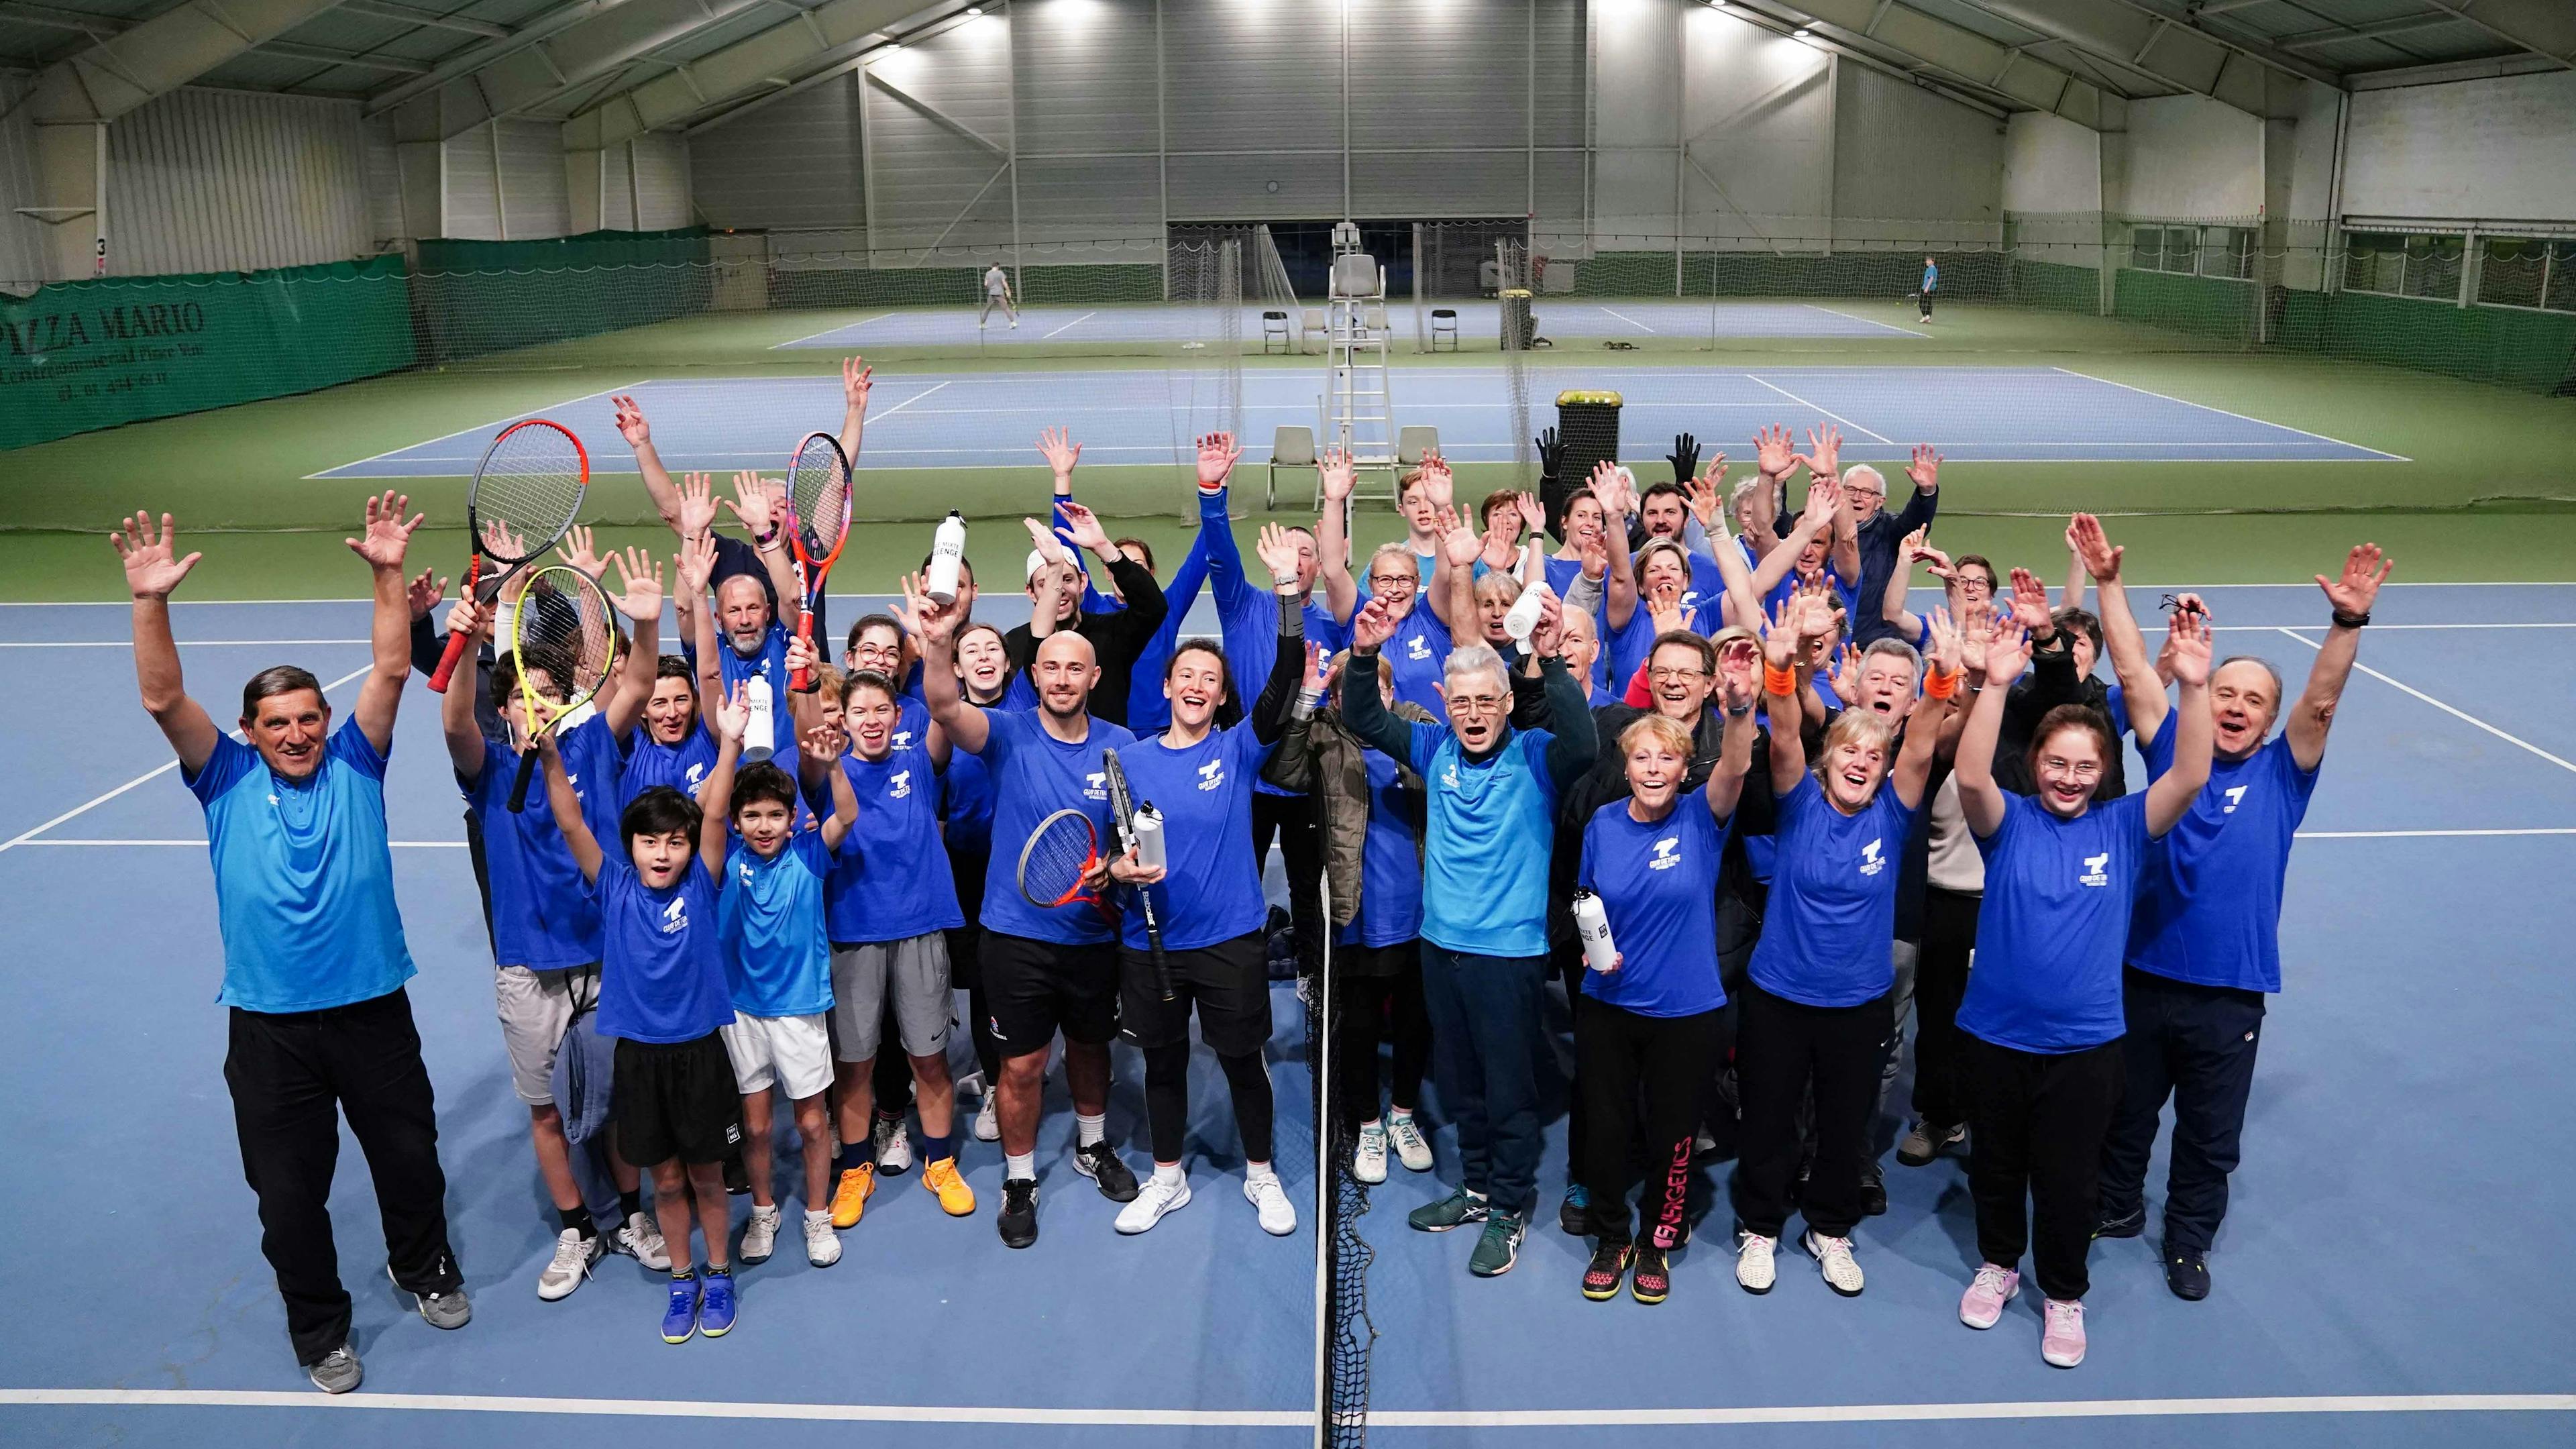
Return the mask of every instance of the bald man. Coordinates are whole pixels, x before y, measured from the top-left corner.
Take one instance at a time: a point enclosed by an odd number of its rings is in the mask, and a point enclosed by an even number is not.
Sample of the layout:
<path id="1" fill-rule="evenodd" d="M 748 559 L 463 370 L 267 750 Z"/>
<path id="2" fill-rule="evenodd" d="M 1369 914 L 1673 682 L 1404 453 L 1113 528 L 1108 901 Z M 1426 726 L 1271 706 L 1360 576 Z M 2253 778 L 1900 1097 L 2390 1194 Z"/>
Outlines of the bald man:
<path id="1" fill-rule="evenodd" d="M 999 1128 L 1007 1166 L 997 1229 L 1007 1246 L 1024 1249 L 1036 1240 L 1038 1191 L 1034 1156 L 1050 1042 L 1060 1033 L 1065 1042 L 1066 1077 L 1078 1121 L 1074 1167 L 1113 1201 L 1131 1201 L 1139 1185 L 1106 1138 L 1111 1039 L 1116 1032 L 1119 967 L 1111 920 L 1090 902 L 1048 909 L 1033 905 L 1018 888 L 1016 873 L 1021 846 L 1051 814 L 1070 807 L 1089 814 L 1098 841 L 1112 841 L 1103 753 L 1133 743 L 1132 732 L 1089 712 L 1102 672 L 1091 640 L 1070 629 L 1037 640 L 1027 673 L 1039 701 L 1035 712 L 980 708 L 963 697 L 954 664 L 955 639 L 965 616 L 961 605 L 936 606 L 925 597 L 915 600 L 924 651 L 923 684 L 931 716 L 954 746 L 981 758 L 994 784 L 992 850 L 983 894 L 981 963 L 991 1031 L 1000 1051 Z"/>

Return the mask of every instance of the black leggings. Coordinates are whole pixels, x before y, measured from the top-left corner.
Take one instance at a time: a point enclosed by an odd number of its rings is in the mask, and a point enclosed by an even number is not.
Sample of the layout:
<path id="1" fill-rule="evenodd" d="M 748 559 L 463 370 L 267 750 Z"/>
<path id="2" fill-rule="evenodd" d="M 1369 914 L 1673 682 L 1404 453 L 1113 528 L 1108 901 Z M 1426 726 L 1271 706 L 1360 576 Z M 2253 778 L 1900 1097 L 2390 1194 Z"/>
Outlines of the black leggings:
<path id="1" fill-rule="evenodd" d="M 1962 1043 L 1971 1098 L 1969 1178 L 1980 1254 L 1988 1261 L 2012 1269 L 2028 1249 L 2042 1294 L 2056 1300 L 2079 1300 L 2089 1288 L 2087 1260 L 2096 1214 L 2102 1148 L 2123 1092 L 2124 1074 L 2120 1040 L 2064 1054 L 2033 1054 L 1995 1045 L 1963 1034 Z"/>
<path id="2" fill-rule="evenodd" d="M 1337 958 L 1346 962 L 1363 953 L 1375 964 L 1401 962 L 1393 974 L 1350 976 L 1337 970 L 1332 988 L 1337 1024 L 1333 1045 L 1343 1131 L 1354 1134 L 1361 1124 L 1380 1117 L 1379 1048 L 1383 1042 L 1393 1047 L 1385 1095 L 1394 1107 L 1410 1112 L 1418 1104 L 1421 1084 L 1429 1063 L 1431 1042 L 1417 947 L 1409 942 L 1382 950 L 1356 946 L 1336 947 Z"/>
<path id="3" fill-rule="evenodd" d="M 1964 995 L 1977 929 L 1981 896 L 1933 887 L 1927 890 L 1915 985 L 1916 1061 L 1911 1103 L 1915 1115 L 1935 1131 L 1963 1125 L 1970 1111 L 1955 1015 Z"/>
<path id="4" fill-rule="evenodd" d="M 1590 1196 L 1590 1229 L 1605 1245 L 1631 1242 L 1627 1194 L 1630 1143 L 1640 1125 L 1639 1096 L 1649 1167 L 1639 1213 L 1655 1247 L 1671 1249 L 1682 1242 L 1694 1131 L 1701 1116 L 1707 1064 L 1721 1029 L 1718 1010 L 1680 1017 L 1650 1017 L 1587 998 L 1575 1014 L 1576 1047 L 1583 1098 L 1576 1109 L 1588 1119 L 1587 1161 L 1580 1165 Z"/>
<path id="5" fill-rule="evenodd" d="M 1256 862 L 1264 862 L 1275 833 L 1285 870 L 1299 977 L 1311 977 L 1320 965 L 1327 926 L 1322 905 L 1323 842 L 1316 805 L 1312 795 L 1253 795 L 1251 818 Z"/>
<path id="6" fill-rule="evenodd" d="M 1157 1163 L 1177 1163 L 1183 1159 L 1188 1109 L 1189 1043 L 1185 1042 L 1143 1049 L 1150 1143 Z M 1270 1162 L 1273 1146 L 1274 1096 L 1263 1058 L 1258 1052 L 1217 1057 L 1230 1087 L 1237 1127 L 1247 1162 Z"/>
<path id="7" fill-rule="evenodd" d="M 1894 1019 L 1886 996 L 1846 1007 L 1814 1007 L 1783 998 L 1748 980 L 1743 991 L 1738 1063 L 1742 1100 L 1742 1119 L 1735 1187 L 1737 1214 L 1750 1231 L 1768 1237 L 1780 1237 L 1794 1196 L 1808 1227 L 1824 1236 L 1848 1236 L 1861 1218 L 1861 1170 L 1868 1125 Z M 1799 1111 L 1809 1089 L 1813 1088 L 1815 1157 L 1804 1193 L 1792 1194 L 1799 1151 Z"/>

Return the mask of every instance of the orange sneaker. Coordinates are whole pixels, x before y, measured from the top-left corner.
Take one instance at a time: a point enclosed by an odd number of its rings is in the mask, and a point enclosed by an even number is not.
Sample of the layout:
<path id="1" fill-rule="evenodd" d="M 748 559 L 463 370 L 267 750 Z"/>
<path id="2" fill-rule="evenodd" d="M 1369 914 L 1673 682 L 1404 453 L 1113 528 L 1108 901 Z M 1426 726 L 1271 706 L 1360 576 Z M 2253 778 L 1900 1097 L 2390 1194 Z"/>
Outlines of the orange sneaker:
<path id="1" fill-rule="evenodd" d="M 970 1186 L 963 1181 L 953 1157 L 944 1158 L 925 1167 L 922 1180 L 924 1188 L 935 1193 L 944 1212 L 952 1216 L 967 1216 L 975 1211 L 975 1198 Z"/>
<path id="2" fill-rule="evenodd" d="M 841 1173 L 833 1199 L 832 1221 L 835 1228 L 844 1229 L 857 1225 L 861 1220 L 865 1204 L 876 1188 L 874 1164 L 863 1164 Z"/>

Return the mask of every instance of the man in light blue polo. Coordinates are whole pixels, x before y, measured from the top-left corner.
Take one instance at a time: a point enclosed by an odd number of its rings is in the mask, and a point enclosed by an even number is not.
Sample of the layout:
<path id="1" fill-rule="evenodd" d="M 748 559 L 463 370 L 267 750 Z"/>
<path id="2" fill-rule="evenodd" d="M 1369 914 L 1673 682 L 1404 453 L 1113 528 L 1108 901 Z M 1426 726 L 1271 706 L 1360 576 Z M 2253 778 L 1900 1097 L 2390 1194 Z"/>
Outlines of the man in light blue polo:
<path id="1" fill-rule="evenodd" d="M 471 1313 L 448 1237 L 433 1096 L 404 984 L 414 973 L 394 895 L 382 784 L 409 662 L 403 556 L 419 517 L 404 518 L 407 500 L 390 492 L 367 501 L 364 534 L 347 543 L 373 569 L 372 663 L 350 717 L 335 728 L 319 681 L 294 665 L 264 669 L 244 686 L 239 740 L 227 735 L 185 690 L 167 602 L 201 555 L 177 556 L 172 518 L 136 514 L 111 535 L 132 592 L 135 658 L 141 699 L 178 756 L 182 777 L 205 811 L 226 965 L 217 1001 L 231 1009 L 226 1069 L 246 1178 L 258 1199 L 265 1253 L 275 1272 L 295 1353 L 317 1387 L 335 1395 L 358 1387 L 363 1371 L 349 1340 L 352 1300 L 341 1284 L 328 1203 L 343 1113 L 368 1159 L 386 1239 L 389 1276 L 434 1327 L 461 1328 Z"/>
<path id="2" fill-rule="evenodd" d="M 1932 321 L 1933 298 L 1938 285 L 1939 276 L 1936 262 L 1932 256 L 1926 254 L 1918 291 L 1921 324 L 1927 325 Z"/>

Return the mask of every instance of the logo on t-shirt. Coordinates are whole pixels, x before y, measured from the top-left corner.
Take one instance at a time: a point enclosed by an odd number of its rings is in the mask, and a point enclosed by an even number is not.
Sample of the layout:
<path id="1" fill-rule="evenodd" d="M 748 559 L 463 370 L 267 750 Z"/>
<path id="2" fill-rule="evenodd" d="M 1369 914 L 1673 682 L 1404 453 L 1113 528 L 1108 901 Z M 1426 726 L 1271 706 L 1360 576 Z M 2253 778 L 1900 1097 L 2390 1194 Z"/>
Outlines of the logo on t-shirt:
<path id="1" fill-rule="evenodd" d="M 899 751 L 909 748 L 914 733 L 909 730 L 898 730 L 891 736 L 890 743 L 891 749 Z"/>
<path id="2" fill-rule="evenodd" d="M 2223 793 L 2228 801 L 2221 814 L 2232 814 L 2237 809 L 2250 786 L 2240 784 L 2226 789 Z"/>
<path id="3" fill-rule="evenodd" d="M 704 763 L 691 764 L 685 773 L 684 780 L 692 794 L 700 783 L 707 767 Z"/>
<path id="4" fill-rule="evenodd" d="M 1456 763 L 1452 761 L 1445 765 L 1441 777 L 1443 786 L 1450 790 L 1456 790 L 1461 786 Z"/>
<path id="5" fill-rule="evenodd" d="M 753 883 L 755 876 L 754 868 L 749 860 L 738 861 L 739 878 L 746 885 Z M 679 902 L 675 901 L 673 907 L 678 908 Z"/>
<path id="6" fill-rule="evenodd" d="M 1200 777 L 1198 788 L 1204 792 L 1219 789 L 1225 782 L 1222 760 L 1212 760 L 1198 767 L 1197 772 Z"/>
<path id="7" fill-rule="evenodd" d="M 685 898 L 675 896 L 662 913 L 664 923 L 661 929 L 664 934 L 676 933 L 689 928 Z M 749 867 L 746 863 L 744 870 L 748 879 Z"/>
<path id="8" fill-rule="evenodd" d="M 1105 772 L 1089 772 L 1084 777 L 1086 783 L 1083 793 L 1086 799 L 1097 801 L 1106 800 Z"/>
<path id="9" fill-rule="evenodd" d="M 1874 876 L 1882 870 L 1884 865 L 1881 855 L 1883 837 L 1874 839 L 1866 844 L 1861 850 L 1862 862 L 1859 873 L 1865 876 Z"/>
<path id="10" fill-rule="evenodd" d="M 1424 636 L 1416 635 L 1407 640 L 1407 658 L 1414 660 L 1428 660 L 1431 656 L 1431 649 Z"/>
<path id="11" fill-rule="evenodd" d="M 2089 887 L 2100 887 L 2108 885 L 2107 862 L 2111 858 L 2108 852 L 2085 857 L 2085 873 L 2079 877 L 2079 883 Z"/>
<path id="12" fill-rule="evenodd" d="M 910 794 L 909 777 L 909 769 L 893 773 L 888 778 L 887 798 L 894 799 L 908 798 Z"/>
<path id="13" fill-rule="evenodd" d="M 1655 870 L 1672 869 L 1681 863 L 1678 854 L 1678 836 L 1658 839 L 1653 845 L 1653 857 L 1649 863 L 1649 868 Z"/>

